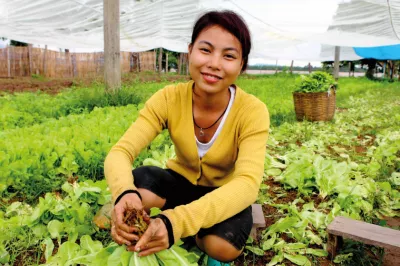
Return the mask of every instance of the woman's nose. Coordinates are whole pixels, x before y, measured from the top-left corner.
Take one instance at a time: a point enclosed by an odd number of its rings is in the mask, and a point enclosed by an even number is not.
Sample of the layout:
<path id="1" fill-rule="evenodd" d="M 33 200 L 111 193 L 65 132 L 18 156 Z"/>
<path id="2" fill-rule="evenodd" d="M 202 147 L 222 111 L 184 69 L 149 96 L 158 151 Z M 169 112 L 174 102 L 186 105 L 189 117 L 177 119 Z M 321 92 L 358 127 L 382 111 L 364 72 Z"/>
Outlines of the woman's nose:
<path id="1" fill-rule="evenodd" d="M 221 67 L 221 59 L 219 55 L 215 54 L 214 54 L 210 56 L 208 63 L 208 67 L 212 68 L 213 69 L 218 69 L 218 71 Z"/>

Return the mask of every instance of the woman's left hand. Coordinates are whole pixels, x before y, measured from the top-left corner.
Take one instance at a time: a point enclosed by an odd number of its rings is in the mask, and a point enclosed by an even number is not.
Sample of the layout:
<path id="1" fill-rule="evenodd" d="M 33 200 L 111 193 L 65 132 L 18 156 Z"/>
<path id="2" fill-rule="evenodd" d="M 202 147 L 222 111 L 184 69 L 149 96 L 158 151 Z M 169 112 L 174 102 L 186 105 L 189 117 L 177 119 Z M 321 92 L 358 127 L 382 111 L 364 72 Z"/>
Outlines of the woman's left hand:
<path id="1" fill-rule="evenodd" d="M 163 250 L 168 248 L 169 246 L 168 232 L 164 223 L 160 218 L 155 218 L 157 219 L 152 219 L 146 231 L 139 240 L 135 246 L 128 247 L 128 251 L 134 251 L 139 252 L 139 256 L 146 256 Z"/>

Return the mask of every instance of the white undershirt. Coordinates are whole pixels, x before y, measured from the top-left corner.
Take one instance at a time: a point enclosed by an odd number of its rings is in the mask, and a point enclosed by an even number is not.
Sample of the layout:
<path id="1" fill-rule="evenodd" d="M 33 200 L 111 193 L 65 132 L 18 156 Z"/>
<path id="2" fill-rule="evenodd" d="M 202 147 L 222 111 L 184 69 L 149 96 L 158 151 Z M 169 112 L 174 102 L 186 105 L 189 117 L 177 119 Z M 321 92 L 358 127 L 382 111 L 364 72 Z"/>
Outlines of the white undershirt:
<path id="1" fill-rule="evenodd" d="M 198 150 L 198 154 L 201 159 L 207 152 L 211 147 L 220 133 L 224 124 L 224 123 L 233 103 L 235 95 L 235 88 L 231 86 L 229 88 L 231 95 L 229 103 L 227 108 L 218 127 L 211 140 L 207 143 L 203 143 L 199 141 L 195 135 L 196 142 Z"/>

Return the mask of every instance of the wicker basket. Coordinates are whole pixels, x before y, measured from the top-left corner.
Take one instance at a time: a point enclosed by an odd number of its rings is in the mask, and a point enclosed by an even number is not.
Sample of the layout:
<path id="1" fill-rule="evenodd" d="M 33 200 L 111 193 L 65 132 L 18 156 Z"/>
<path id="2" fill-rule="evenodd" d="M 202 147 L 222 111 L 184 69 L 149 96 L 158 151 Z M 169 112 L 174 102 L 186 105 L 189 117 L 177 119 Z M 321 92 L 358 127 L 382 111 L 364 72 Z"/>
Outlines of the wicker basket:
<path id="1" fill-rule="evenodd" d="M 298 121 L 302 121 L 305 119 L 309 121 L 329 121 L 333 119 L 335 111 L 336 105 L 336 93 L 333 88 L 328 95 L 328 92 L 308 93 L 301 93 L 295 92 L 293 93 L 295 109 L 296 117 Z"/>

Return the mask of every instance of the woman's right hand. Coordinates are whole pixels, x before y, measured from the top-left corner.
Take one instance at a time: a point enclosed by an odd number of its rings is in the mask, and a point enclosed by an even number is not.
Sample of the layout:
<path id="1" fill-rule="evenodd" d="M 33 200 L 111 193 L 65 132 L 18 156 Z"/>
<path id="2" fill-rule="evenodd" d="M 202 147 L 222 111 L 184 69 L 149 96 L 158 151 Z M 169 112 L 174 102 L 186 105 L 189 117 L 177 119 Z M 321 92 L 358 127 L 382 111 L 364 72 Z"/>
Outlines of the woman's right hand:
<path id="1" fill-rule="evenodd" d="M 124 214 L 127 209 L 135 209 L 139 210 L 143 209 L 142 203 L 138 195 L 134 193 L 129 193 L 124 195 L 114 207 L 112 211 L 111 218 L 111 235 L 114 241 L 120 245 L 124 244 L 128 246 L 132 245 L 132 241 L 136 243 L 140 238 L 134 233 L 138 230 L 134 227 L 130 227 L 125 223 L 123 221 Z"/>

